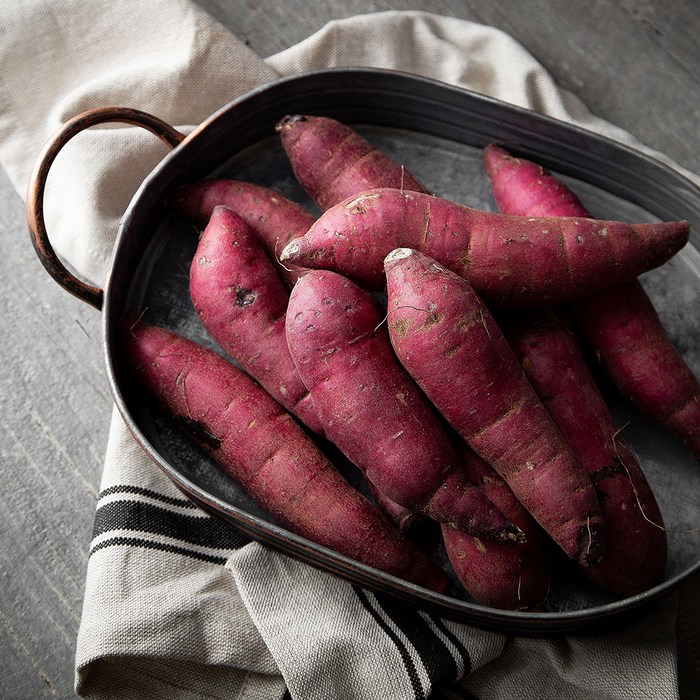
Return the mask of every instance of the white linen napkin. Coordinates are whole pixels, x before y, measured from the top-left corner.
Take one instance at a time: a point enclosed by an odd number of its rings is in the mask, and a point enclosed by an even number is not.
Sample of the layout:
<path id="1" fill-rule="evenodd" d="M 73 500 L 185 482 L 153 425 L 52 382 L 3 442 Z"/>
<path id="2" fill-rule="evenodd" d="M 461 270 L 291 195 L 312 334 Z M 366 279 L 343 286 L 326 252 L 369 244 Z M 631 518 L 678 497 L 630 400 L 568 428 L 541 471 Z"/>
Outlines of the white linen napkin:
<path id="1" fill-rule="evenodd" d="M 88 563 L 84 609 L 76 650 L 76 691 L 86 698 L 284 698 L 317 699 L 458 697 L 584 699 L 677 697 L 674 597 L 620 632 L 543 640 L 511 638 L 443 620 L 339 580 L 253 542 L 193 507 L 141 452 L 114 411 Z M 144 109 L 185 132 L 230 100 L 273 79 L 309 69 L 337 66 L 371 66 L 397 69 L 443 80 L 572 122 L 645 149 L 627 133 L 593 116 L 575 96 L 559 88 L 538 62 L 504 32 L 466 21 L 418 12 L 386 12 L 335 21 L 301 43 L 271 57 L 261 58 L 189 0 L 152 0 L 147 4 L 118 0 L 30 1 L 0 4 L 0 66 L 0 162 L 20 194 L 24 194 L 35 155 L 56 128 L 73 115 L 96 106 L 121 105 Z M 47 228 L 57 252 L 85 279 L 101 287 L 106 277 L 118 221 L 141 180 L 163 155 L 163 147 L 150 135 L 132 127 L 102 128 L 83 133 L 63 150 L 53 166 L 46 197 Z"/>

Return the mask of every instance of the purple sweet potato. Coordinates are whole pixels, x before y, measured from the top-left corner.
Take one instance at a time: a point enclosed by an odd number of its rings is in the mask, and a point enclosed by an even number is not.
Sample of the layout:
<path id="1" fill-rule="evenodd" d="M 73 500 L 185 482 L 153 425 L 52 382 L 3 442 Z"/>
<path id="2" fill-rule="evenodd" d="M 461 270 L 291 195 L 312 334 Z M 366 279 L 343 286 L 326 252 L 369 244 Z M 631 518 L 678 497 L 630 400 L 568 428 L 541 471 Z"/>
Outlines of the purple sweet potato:
<path id="1" fill-rule="evenodd" d="M 602 559 L 605 545 L 604 526 L 597 498 L 589 477 L 576 459 L 526 378 L 514 353 L 487 308 L 466 280 L 421 253 L 408 249 L 397 249 L 385 259 L 389 298 L 388 321 L 390 338 L 399 360 L 446 419 L 476 453 L 496 470 L 535 519 L 570 558 L 584 566 L 592 566 Z"/>
<path id="2" fill-rule="evenodd" d="M 679 438 L 700 459 L 700 382 L 673 344 L 653 304 L 638 279 L 626 284 L 592 295 L 569 306 L 569 311 L 585 341 L 595 353 L 604 369 L 622 393 L 636 408 L 658 421 Z"/>
<path id="3" fill-rule="evenodd" d="M 531 217 L 590 217 L 590 214 L 573 191 L 546 169 L 534 162 L 524 159 L 514 157 L 498 144 L 493 143 L 484 148 L 483 159 L 486 172 L 492 187 L 495 202 L 501 213 Z"/>
<path id="4" fill-rule="evenodd" d="M 469 478 L 480 487 L 512 523 L 516 524 L 525 534 L 526 541 L 521 543 L 506 543 L 483 540 L 444 526 L 441 529 L 446 552 L 456 574 L 466 589 L 476 601 L 484 605 L 502 609 L 523 610 L 536 608 L 543 603 L 549 591 L 551 564 L 549 540 L 503 479 L 461 440 L 457 444 L 457 450 Z"/>
<path id="5" fill-rule="evenodd" d="M 294 264 L 281 264 L 279 258 L 282 250 L 289 241 L 303 235 L 314 222 L 315 217 L 302 207 L 274 190 L 252 183 L 228 179 L 208 179 L 181 186 L 172 192 L 168 199 L 168 205 L 201 227 L 205 226 L 217 205 L 224 205 L 231 209 L 247 223 L 259 239 L 284 280 L 291 286 L 303 270 Z"/>
<path id="6" fill-rule="evenodd" d="M 406 508 L 483 538 L 514 539 L 519 534 L 479 489 L 467 480 L 447 433 L 430 403 L 398 362 L 392 350 L 382 318 L 372 296 L 334 271 L 308 271 L 300 278 L 291 293 L 287 314 L 287 342 L 300 375 L 309 390 L 326 436 L 391 500 Z"/>
<path id="7" fill-rule="evenodd" d="M 639 280 L 630 280 L 577 301 L 568 310 L 582 334 L 622 393 L 640 410 L 656 419 L 679 437 L 696 455 L 700 458 L 700 383 L 671 341 L 657 312 Z M 530 216 L 590 216 L 585 207 L 571 190 L 549 171 L 523 158 L 514 158 L 502 147 L 492 144 L 485 149 L 484 156 L 486 171 L 491 181 L 496 204 L 503 213 Z"/>
<path id="8" fill-rule="evenodd" d="M 606 529 L 606 553 L 598 564 L 583 570 L 587 577 L 607 589 L 622 595 L 632 595 L 648 589 L 663 581 L 667 554 L 667 539 L 661 511 L 640 464 L 618 435 L 618 429 L 587 364 L 579 342 L 570 323 L 560 310 L 538 309 L 510 315 L 501 325 L 531 384 L 596 488 Z"/>
<path id="9" fill-rule="evenodd" d="M 122 337 L 123 349 L 136 378 L 145 391 L 159 401 L 175 420 L 220 466 L 285 527 L 299 535 L 363 563 L 433 590 L 445 592 L 449 585 L 447 576 L 427 555 L 412 544 L 366 499 L 350 486 L 293 418 L 255 382 L 233 364 L 207 348 L 166 330 L 145 324 L 128 322 L 124 327 Z"/>
<path id="10" fill-rule="evenodd" d="M 283 262 L 309 267 L 331 269 L 347 276 L 366 288 L 382 289 L 385 283 L 381 269 L 384 257 L 395 248 L 406 247 L 423 252 L 466 279 L 488 303 L 503 306 L 538 306 L 569 301 L 632 279 L 642 272 L 662 264 L 688 242 L 689 230 L 688 222 L 677 222 L 633 224 L 584 218 L 531 218 L 481 211 L 427 194 L 390 189 L 375 189 L 345 201 L 324 212 L 302 238 L 291 241 L 279 256 Z"/>
<path id="11" fill-rule="evenodd" d="M 244 220 L 225 206 L 218 205 L 214 209 L 201 237 L 190 268 L 190 293 L 194 308 L 204 327 L 219 346 L 288 410 L 315 432 L 322 432 L 311 398 L 296 369 L 286 343 L 285 318 L 289 293 L 258 239 Z"/>
<path id="12" fill-rule="evenodd" d="M 342 201 L 363 191 L 380 187 L 389 187 L 422 192 L 427 191 L 423 185 L 400 164 L 378 149 L 352 128 L 332 118 L 307 115 L 288 115 L 279 122 L 276 128 L 297 180 L 320 208 L 325 210 Z"/>

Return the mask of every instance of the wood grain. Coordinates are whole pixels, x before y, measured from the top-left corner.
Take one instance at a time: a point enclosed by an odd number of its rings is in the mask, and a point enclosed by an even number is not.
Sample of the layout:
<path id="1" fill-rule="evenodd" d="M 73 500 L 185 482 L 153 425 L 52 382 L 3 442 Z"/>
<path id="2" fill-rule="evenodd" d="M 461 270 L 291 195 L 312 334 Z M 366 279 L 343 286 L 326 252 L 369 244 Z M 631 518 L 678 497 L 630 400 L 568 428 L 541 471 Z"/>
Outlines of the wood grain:
<path id="1" fill-rule="evenodd" d="M 40 266 L 27 237 L 22 200 L 0 172 L 0 233 L 4 247 L 0 262 L 0 335 L 3 340 L 0 387 L 3 399 L 0 417 L 0 491 L 3 497 L 0 528 L 0 698 L 73 697 L 74 652 L 82 602 L 86 561 L 112 406 L 101 357 L 99 313 L 59 289 Z M 496 26 L 511 34 L 549 70 L 557 82 L 580 97 L 595 114 L 621 127 L 693 171 L 700 172 L 698 129 L 700 106 L 700 55 L 696 43 L 700 22 L 696 0 L 603 0 L 576 3 L 563 0 L 500 1 L 464 0 L 393 1 L 279 0 L 199 0 L 199 4 L 263 57 L 285 49 L 321 28 L 328 21 L 356 14 L 389 10 L 424 10 Z M 679 637 L 682 696 L 691 698 L 700 678 L 690 652 L 699 644 L 696 607 L 688 593 L 680 601 L 687 611 Z"/>

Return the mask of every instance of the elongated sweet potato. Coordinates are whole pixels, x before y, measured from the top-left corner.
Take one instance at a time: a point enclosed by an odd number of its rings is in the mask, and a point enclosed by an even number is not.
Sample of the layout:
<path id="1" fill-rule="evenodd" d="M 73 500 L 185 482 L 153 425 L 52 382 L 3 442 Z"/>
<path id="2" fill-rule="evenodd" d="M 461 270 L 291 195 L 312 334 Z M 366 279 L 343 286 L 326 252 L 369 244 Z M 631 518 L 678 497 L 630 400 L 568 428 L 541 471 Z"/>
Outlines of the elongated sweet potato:
<path id="1" fill-rule="evenodd" d="M 642 412 L 656 419 L 680 439 L 700 459 L 700 382 L 674 346 L 653 304 L 638 279 L 593 295 L 569 305 L 569 311 L 579 330 L 607 373 L 625 396 Z"/>
<path id="2" fill-rule="evenodd" d="M 483 159 L 485 170 L 490 181 L 495 202 L 501 212 L 507 214 L 534 217 L 590 217 L 591 215 L 571 189 L 549 171 L 533 161 L 514 157 L 495 142 L 486 146 L 483 152 Z"/>
<path id="3" fill-rule="evenodd" d="M 376 304 L 369 294 L 341 275 L 327 271 L 310 271 L 301 277 L 291 292 L 287 315 L 287 342 L 300 375 L 311 395 L 326 436 L 390 499 L 404 507 L 484 538 L 513 539 L 519 534 L 482 492 L 467 480 L 448 436 L 431 405 L 396 359 Z"/>
<path id="4" fill-rule="evenodd" d="M 313 223 L 316 218 L 301 206 L 273 190 L 253 183 L 228 179 L 207 179 L 176 188 L 168 198 L 168 205 L 198 225 L 205 227 L 216 205 L 225 205 L 237 214 L 250 226 L 277 267 L 282 277 L 291 287 L 303 270 L 293 264 L 281 264 L 279 257 L 287 242 L 304 234 Z"/>
<path id="5" fill-rule="evenodd" d="M 686 244 L 689 234 L 689 223 L 631 224 L 582 218 L 529 218 L 482 211 L 429 195 L 392 189 L 375 189 L 333 207 L 320 216 L 304 236 L 289 243 L 280 254 L 281 261 L 308 267 L 330 269 L 344 274 L 363 286 L 383 289 L 382 260 L 394 248 L 407 247 L 421 251 L 468 280 L 481 296 L 491 304 L 517 306 L 537 306 L 573 300 L 636 277 L 639 273 L 662 264 Z"/>
<path id="6" fill-rule="evenodd" d="M 253 380 L 218 354 L 176 334 L 150 325 L 127 322 L 122 333 L 125 355 L 143 388 L 163 405 L 181 427 L 232 477 L 269 512 L 291 531 L 354 559 L 425 587 L 443 592 L 450 586 L 445 573 L 421 551 L 400 535 L 390 522 L 362 496 L 348 484 L 292 417 Z"/>
<path id="7" fill-rule="evenodd" d="M 536 520 L 569 557 L 587 567 L 595 564 L 603 557 L 605 542 L 604 527 L 596 495 L 588 475 L 577 461 L 527 380 L 514 353 L 486 307 L 467 281 L 421 253 L 408 249 L 397 249 L 385 259 L 389 298 L 388 321 L 390 338 L 399 359 L 440 412 L 476 453 L 497 471 Z"/>
<path id="8" fill-rule="evenodd" d="M 502 478 L 460 439 L 456 447 L 469 478 L 482 489 L 493 503 L 515 524 L 525 533 L 526 541 L 521 543 L 506 543 L 483 540 L 442 525 L 441 529 L 446 552 L 456 574 L 466 589 L 478 603 L 497 608 L 515 610 L 533 609 L 541 605 L 548 594 L 550 582 L 551 559 L 548 539 L 529 513 L 522 505 Z"/>
<path id="9" fill-rule="evenodd" d="M 201 237 L 190 268 L 190 293 L 194 308 L 204 327 L 219 346 L 288 410 L 315 432 L 322 432 L 311 398 L 296 369 L 286 343 L 285 318 L 289 293 L 268 256 L 246 222 L 225 206 L 219 205 L 214 209 Z"/>
<path id="10" fill-rule="evenodd" d="M 622 393 L 641 411 L 653 417 L 675 433 L 700 458 L 700 383 L 671 341 L 655 308 L 639 280 L 632 280 L 576 301 L 568 309 L 578 328 Z M 502 147 L 492 143 L 485 149 L 484 156 L 486 171 L 491 181 L 496 204 L 503 213 L 522 215 L 588 216 L 587 210 L 573 192 L 549 171 L 523 158 L 514 158 Z"/>
<path id="11" fill-rule="evenodd" d="M 332 118 L 308 115 L 288 115 L 277 124 L 276 128 L 297 180 L 322 210 L 326 209 L 348 198 L 366 190 L 381 187 L 389 187 L 422 192 L 427 191 L 423 185 L 400 164 L 378 149 L 354 129 Z"/>
<path id="12" fill-rule="evenodd" d="M 618 430 L 585 359 L 579 342 L 571 325 L 560 310 L 536 309 L 510 315 L 500 323 L 531 384 L 596 488 L 606 529 L 606 552 L 599 564 L 583 569 L 585 575 L 603 587 L 622 595 L 633 595 L 660 583 L 664 578 L 667 553 L 667 539 L 661 511 L 640 464 L 618 435 Z"/>

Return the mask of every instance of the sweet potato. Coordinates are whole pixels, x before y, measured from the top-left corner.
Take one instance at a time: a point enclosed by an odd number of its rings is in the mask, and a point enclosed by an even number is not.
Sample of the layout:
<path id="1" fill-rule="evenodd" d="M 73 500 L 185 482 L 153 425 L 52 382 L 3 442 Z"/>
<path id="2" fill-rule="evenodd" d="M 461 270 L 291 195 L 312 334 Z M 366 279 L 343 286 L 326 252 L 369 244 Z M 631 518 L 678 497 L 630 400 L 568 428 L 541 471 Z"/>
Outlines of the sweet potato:
<path id="1" fill-rule="evenodd" d="M 482 540 L 445 526 L 441 528 L 446 553 L 458 578 L 476 601 L 485 605 L 502 609 L 521 610 L 537 608 L 543 603 L 549 590 L 551 565 L 549 541 L 530 514 L 522 505 L 502 478 L 460 439 L 456 448 L 469 478 L 480 487 L 505 515 L 525 533 L 526 541 L 522 543 L 506 543 Z"/>
<path id="2" fill-rule="evenodd" d="M 304 234 L 313 223 L 316 218 L 303 207 L 271 189 L 252 183 L 228 179 L 208 179 L 177 187 L 167 198 L 167 205 L 203 228 L 217 205 L 225 205 L 234 211 L 250 226 L 277 267 L 279 273 L 289 286 L 293 285 L 302 269 L 294 264 L 280 264 L 279 255 L 287 242 Z"/>
<path id="3" fill-rule="evenodd" d="M 378 149 L 351 127 L 329 117 L 305 115 L 287 115 L 277 124 L 276 128 L 297 180 L 320 208 L 325 210 L 338 203 L 365 190 L 381 187 L 389 187 L 422 192 L 427 191 L 423 185 L 400 164 Z"/>
<path id="4" fill-rule="evenodd" d="M 291 292 L 287 315 L 287 342 L 299 373 L 311 395 L 326 436 L 391 500 L 406 508 L 484 538 L 513 539 L 519 534 L 481 491 L 467 480 L 448 436 L 432 406 L 394 356 L 380 313 L 372 297 L 343 276 L 329 271 L 310 271 L 301 277 Z"/>
<path id="5" fill-rule="evenodd" d="M 535 306 L 569 301 L 628 280 L 666 261 L 688 241 L 689 223 L 632 224 L 583 218 L 528 218 L 481 211 L 430 195 L 391 189 L 375 189 L 345 201 L 322 214 L 305 235 L 291 242 L 283 249 L 280 258 L 283 262 L 309 267 L 330 269 L 342 273 L 364 287 L 383 289 L 382 260 L 392 250 L 403 246 L 419 250 L 468 280 L 481 296 L 492 305 Z"/>
<path id="6" fill-rule="evenodd" d="M 633 279 L 575 302 L 568 309 L 580 331 L 620 390 L 638 409 L 659 421 L 679 437 L 696 455 L 700 458 L 700 383 L 671 341 L 655 308 L 639 280 Z M 501 147 L 493 144 L 485 148 L 484 161 L 497 205 L 504 213 L 535 216 L 545 213 L 555 216 L 589 216 L 587 210 L 571 190 L 549 171 L 525 159 L 513 157 Z"/>
<path id="7" fill-rule="evenodd" d="M 483 159 L 485 170 L 490 181 L 495 202 L 501 212 L 507 214 L 532 217 L 590 217 L 591 215 L 571 189 L 549 171 L 533 161 L 514 157 L 496 143 L 491 143 L 483 150 Z"/>
<path id="8" fill-rule="evenodd" d="M 667 538 L 660 509 L 640 464 L 618 435 L 618 429 L 587 364 L 579 342 L 570 323 L 560 310 L 538 309 L 510 315 L 507 319 L 499 319 L 506 336 L 520 361 L 527 377 L 565 439 L 588 474 L 596 489 L 606 529 L 606 552 L 599 564 L 584 569 L 584 574 L 601 586 L 622 595 L 632 595 L 650 588 L 663 580 L 667 555 Z"/>
<path id="9" fill-rule="evenodd" d="M 388 321 L 390 338 L 399 360 L 442 414 L 473 450 L 497 471 L 536 520 L 569 557 L 584 566 L 595 565 L 604 554 L 605 532 L 599 505 L 591 481 L 563 439 L 543 405 L 528 382 L 513 351 L 486 307 L 467 281 L 422 253 L 408 249 L 398 249 L 389 254 L 385 261 L 389 302 Z"/>
<path id="10" fill-rule="evenodd" d="M 700 382 L 673 344 L 653 304 L 638 279 L 628 283 L 588 297 L 570 305 L 569 311 L 585 341 L 595 353 L 605 371 L 622 393 L 636 408 L 658 421 L 679 438 L 700 459 Z"/>
<path id="11" fill-rule="evenodd" d="M 214 209 L 201 237 L 190 267 L 190 293 L 194 308 L 204 327 L 219 346 L 288 410 L 315 432 L 322 432 L 311 398 L 297 371 L 287 346 L 285 332 L 285 317 L 289 293 L 268 256 L 246 222 L 225 206 L 218 205 Z"/>
<path id="12" fill-rule="evenodd" d="M 445 592 L 449 585 L 446 575 L 428 556 L 405 539 L 379 511 L 350 486 L 293 418 L 255 382 L 234 365 L 211 350 L 166 330 L 142 323 L 127 321 L 123 329 L 122 339 L 124 354 L 140 386 L 161 403 L 188 435 L 254 498 L 284 526 L 297 534 L 363 563 L 430 589 Z"/>

